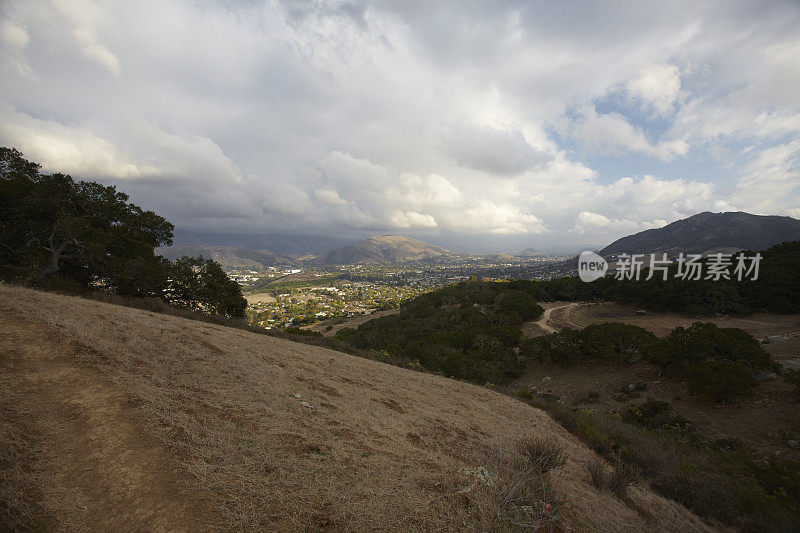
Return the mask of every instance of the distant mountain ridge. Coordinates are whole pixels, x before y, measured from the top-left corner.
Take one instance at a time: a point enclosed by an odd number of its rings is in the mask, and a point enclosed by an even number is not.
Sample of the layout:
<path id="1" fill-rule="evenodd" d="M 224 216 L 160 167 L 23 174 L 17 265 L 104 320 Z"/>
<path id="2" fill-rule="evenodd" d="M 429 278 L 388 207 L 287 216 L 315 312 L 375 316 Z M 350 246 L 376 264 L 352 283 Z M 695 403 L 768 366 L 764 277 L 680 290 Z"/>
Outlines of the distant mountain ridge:
<path id="1" fill-rule="evenodd" d="M 362 241 L 336 249 L 322 256 L 319 262 L 325 265 L 348 264 L 390 264 L 433 259 L 454 254 L 443 248 L 413 238 L 396 236 L 379 236 L 371 237 Z"/>
<path id="2" fill-rule="evenodd" d="M 268 251 L 280 256 L 289 256 L 300 257 L 308 255 L 319 255 L 338 247 L 347 244 L 348 240 L 318 236 L 295 235 L 270 233 L 264 234 L 240 234 L 195 232 L 177 229 L 174 233 L 173 246 L 187 246 L 196 247 L 200 246 L 215 247 L 232 247 L 253 250 Z"/>
<path id="3" fill-rule="evenodd" d="M 705 253 L 730 252 L 743 249 L 759 251 L 784 241 L 800 240 L 800 220 L 785 216 L 769 216 L 755 215 L 743 212 L 726 212 L 720 213 L 704 212 L 674 222 L 661 228 L 648 230 L 619 239 L 600 251 L 603 256 L 617 255 L 621 253 L 635 254 L 666 253 L 672 257 L 680 253 Z"/>
<path id="4" fill-rule="evenodd" d="M 168 259 L 173 260 L 182 256 L 202 256 L 208 259 L 212 259 L 218 263 L 225 269 L 243 268 L 252 269 L 275 266 L 298 266 L 300 261 L 292 257 L 280 256 L 268 250 L 254 250 L 246 248 L 231 246 L 219 246 L 200 245 L 196 246 L 175 246 L 158 248 L 156 252 Z"/>

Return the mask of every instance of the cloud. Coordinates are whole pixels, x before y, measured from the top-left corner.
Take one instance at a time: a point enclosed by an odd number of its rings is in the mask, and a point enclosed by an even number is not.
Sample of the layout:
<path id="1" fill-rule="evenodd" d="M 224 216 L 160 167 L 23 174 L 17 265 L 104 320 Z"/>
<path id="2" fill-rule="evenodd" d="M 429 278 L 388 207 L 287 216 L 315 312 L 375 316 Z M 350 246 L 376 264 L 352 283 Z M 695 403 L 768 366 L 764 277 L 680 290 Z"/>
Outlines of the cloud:
<path id="1" fill-rule="evenodd" d="M 525 171 L 541 168 L 553 159 L 551 155 L 530 145 L 520 130 L 516 129 L 508 130 L 470 124 L 466 124 L 454 128 L 444 143 L 448 154 L 455 159 L 457 164 L 493 174 L 510 176 L 519 174 Z"/>
<path id="2" fill-rule="evenodd" d="M 593 106 L 586 105 L 579 110 L 579 118 L 567 126 L 567 135 L 579 143 L 585 150 L 605 155 L 619 156 L 628 153 L 639 153 L 653 156 L 663 161 L 669 161 L 688 152 L 689 146 L 683 139 L 667 139 L 654 143 L 650 142 L 642 129 L 632 125 L 619 113 L 599 114 Z"/>
<path id="3" fill-rule="evenodd" d="M 570 231 L 581 235 L 614 232 L 638 232 L 639 224 L 634 221 L 626 219 L 611 219 L 601 214 L 588 211 L 584 211 L 579 213 L 576 221 Z"/>
<path id="4" fill-rule="evenodd" d="M 492 4 L 471 1 L 306 3 L 257 0 L 242 2 L 103 2 L 87 0 L 5 1 L 0 12 L 0 65 L 0 143 L 17 147 L 46 168 L 117 185 L 145 207 L 157 210 L 180 227 L 206 230 L 312 232 L 340 236 L 394 231 L 463 238 L 479 248 L 495 242 L 592 242 L 617 238 L 621 233 L 654 227 L 701 210 L 748 209 L 789 214 L 797 209 L 797 139 L 800 134 L 800 5 L 777 1 L 768 9 L 747 1 L 649 4 L 638 10 L 592 3 L 535 5 L 524 1 Z"/>
<path id="5" fill-rule="evenodd" d="M 8 21 L 2 21 L 0 24 L 0 38 L 5 45 L 18 49 L 24 49 L 30 41 L 30 35 L 22 28 L 13 24 Z"/>
<path id="6" fill-rule="evenodd" d="M 116 77 L 119 78 L 121 74 L 120 60 L 101 42 L 98 33 L 98 29 L 104 22 L 108 22 L 108 15 L 104 12 L 101 4 L 86 0 L 55 0 L 54 5 L 58 10 L 72 25 L 72 35 L 83 55 L 104 67 Z"/>
<path id="7" fill-rule="evenodd" d="M 427 214 L 423 214 L 411 211 L 406 211 L 404 212 L 399 212 L 391 217 L 389 221 L 393 229 L 424 228 L 430 228 L 437 227 L 438 225 L 434 217 Z"/>
<path id="8" fill-rule="evenodd" d="M 0 21 L 0 41 L 3 45 L 0 54 L 4 68 L 11 70 L 24 77 L 34 77 L 33 73 L 24 56 L 24 52 L 30 41 L 30 37 L 28 33 L 25 29 L 6 20 Z"/>
<path id="9" fill-rule="evenodd" d="M 800 138 L 790 142 L 779 144 L 759 152 L 755 158 L 744 168 L 731 197 L 737 204 L 752 212 L 763 214 L 785 213 L 790 215 L 800 204 Z"/>
<path id="10" fill-rule="evenodd" d="M 328 216 L 348 224 L 360 223 L 371 229 L 386 231 L 414 228 L 437 228 L 448 231 L 470 233 L 510 234 L 541 233 L 544 229 L 542 222 L 533 214 L 524 212 L 520 207 L 504 203 L 500 198 L 492 199 L 493 193 L 487 191 L 466 193 L 448 178 L 438 174 L 420 175 L 408 172 L 400 173 L 346 153 L 335 151 L 324 157 L 319 164 L 320 180 L 336 187 L 336 190 L 327 189 L 317 196 L 335 209 L 327 208 Z M 468 183 L 465 188 L 473 188 Z"/>
<path id="11" fill-rule="evenodd" d="M 636 77 L 627 83 L 626 89 L 631 98 L 641 103 L 647 108 L 651 108 L 658 115 L 666 115 L 671 112 L 678 97 L 681 85 L 680 72 L 677 66 L 671 65 L 651 65 L 641 70 Z"/>

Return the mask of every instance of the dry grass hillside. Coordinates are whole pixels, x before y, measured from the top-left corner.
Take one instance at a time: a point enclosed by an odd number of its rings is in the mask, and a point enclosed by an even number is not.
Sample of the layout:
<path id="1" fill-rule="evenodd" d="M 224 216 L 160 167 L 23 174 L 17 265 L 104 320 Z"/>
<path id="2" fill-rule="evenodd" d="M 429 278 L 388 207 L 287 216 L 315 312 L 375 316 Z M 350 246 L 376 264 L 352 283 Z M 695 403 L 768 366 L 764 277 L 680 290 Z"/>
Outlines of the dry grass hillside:
<path id="1" fill-rule="evenodd" d="M 93 301 L 0 284 L 0 490 L 2 523 L 48 530 L 397 530 L 471 530 L 508 529 L 526 513 L 553 520 L 550 531 L 698 531 L 710 528 L 685 509 L 642 486 L 632 486 L 625 497 L 593 487 L 585 464 L 595 455 L 541 410 L 487 389 L 310 346 L 230 328 Z M 549 482 L 523 486 L 520 492 L 542 489 L 537 496 L 550 509 L 513 508 L 505 503 L 519 500 L 521 459 L 514 445 L 525 437 L 552 437 L 567 455 L 566 464 L 549 472 Z"/>

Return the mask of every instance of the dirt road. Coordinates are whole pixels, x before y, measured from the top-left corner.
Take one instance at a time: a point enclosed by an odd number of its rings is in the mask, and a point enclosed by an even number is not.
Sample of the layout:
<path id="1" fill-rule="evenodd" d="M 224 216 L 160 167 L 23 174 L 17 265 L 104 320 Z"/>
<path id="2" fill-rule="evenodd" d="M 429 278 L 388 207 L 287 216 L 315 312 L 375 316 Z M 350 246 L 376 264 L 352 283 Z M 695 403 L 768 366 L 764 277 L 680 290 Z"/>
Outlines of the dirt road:
<path id="1" fill-rule="evenodd" d="M 551 324 L 551 316 L 554 311 L 567 308 L 573 307 L 579 305 L 576 303 L 570 303 L 546 309 L 540 319 L 534 323 L 536 325 L 546 332 L 546 334 L 553 333 L 557 331 Z M 567 314 L 565 314 L 565 320 L 568 321 L 567 317 L 566 319 Z"/>

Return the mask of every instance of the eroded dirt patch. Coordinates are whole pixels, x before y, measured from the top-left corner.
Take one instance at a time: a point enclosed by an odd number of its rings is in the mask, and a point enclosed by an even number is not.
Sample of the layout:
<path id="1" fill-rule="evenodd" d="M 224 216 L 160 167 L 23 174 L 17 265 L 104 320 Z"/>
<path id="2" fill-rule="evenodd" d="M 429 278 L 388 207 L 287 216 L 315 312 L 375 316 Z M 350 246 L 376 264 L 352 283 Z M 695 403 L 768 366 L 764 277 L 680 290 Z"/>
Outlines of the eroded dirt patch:
<path id="1" fill-rule="evenodd" d="M 3 457 L 17 457 L 23 461 L 15 465 L 15 478 L 3 480 L 18 486 L 4 488 L 3 494 L 14 491 L 17 497 L 7 515 L 0 518 L 11 528 L 23 526 L 46 529 L 111 531 L 117 530 L 182 531 L 210 529 L 216 521 L 210 496 L 197 492 L 194 481 L 179 464 L 178 458 L 142 431 L 133 403 L 99 372 L 76 363 L 81 354 L 81 347 L 43 326 L 24 321 L 0 310 L 0 356 L 3 384 L 0 400 L 4 415 L 2 419 L 4 433 L 17 435 L 16 450 L 3 449 Z"/>

